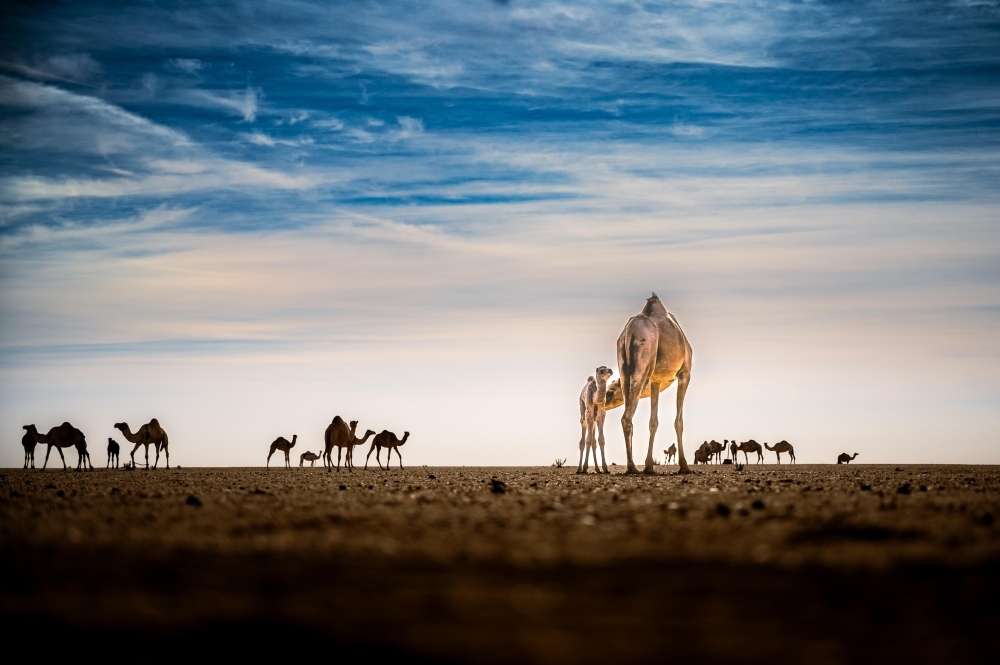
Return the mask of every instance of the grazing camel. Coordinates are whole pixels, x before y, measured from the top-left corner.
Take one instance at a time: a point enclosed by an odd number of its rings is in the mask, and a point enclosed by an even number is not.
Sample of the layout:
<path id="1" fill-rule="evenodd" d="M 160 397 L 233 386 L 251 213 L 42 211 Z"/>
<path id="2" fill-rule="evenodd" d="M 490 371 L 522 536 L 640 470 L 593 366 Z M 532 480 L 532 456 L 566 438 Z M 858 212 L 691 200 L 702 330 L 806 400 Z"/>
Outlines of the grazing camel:
<path id="1" fill-rule="evenodd" d="M 650 400 L 649 444 L 643 473 L 655 474 L 652 453 L 658 422 L 658 409 L 659 393 L 677 380 L 675 429 L 678 449 L 679 473 L 690 473 L 683 451 L 683 402 L 689 384 L 692 362 L 692 349 L 678 322 L 665 308 L 655 293 L 647 300 L 641 313 L 629 319 L 617 342 L 617 353 L 625 410 L 621 420 L 624 434 L 627 457 L 627 474 L 640 473 L 634 464 L 632 452 L 633 418 L 640 399 L 648 392 Z"/>
<path id="2" fill-rule="evenodd" d="M 300 467 L 303 467 L 304 461 L 310 461 L 310 466 L 315 466 L 315 461 L 322 458 L 322 451 L 319 453 L 312 453 L 310 450 L 300 455 Z"/>
<path id="3" fill-rule="evenodd" d="M 34 458 L 34 453 L 36 445 L 35 439 L 30 432 L 26 431 L 22 438 L 22 445 L 24 449 L 24 469 L 29 468 L 29 461 L 30 463 L 30 468 L 35 469 Z"/>
<path id="4" fill-rule="evenodd" d="M 349 471 L 353 471 L 353 451 L 356 446 L 362 445 L 367 442 L 368 439 L 376 434 L 374 430 L 368 429 L 363 437 L 359 439 L 356 435 L 352 435 L 351 439 L 347 444 L 347 451 L 345 457 L 345 466 Z M 340 449 L 338 449 L 338 464 L 337 468 L 339 473 L 340 463 Z M 356 426 L 356 421 L 353 422 Z"/>
<path id="5" fill-rule="evenodd" d="M 338 457 L 342 448 L 353 438 L 357 425 L 357 421 L 351 421 L 350 426 L 338 415 L 333 418 L 331 423 L 326 429 L 324 435 L 324 449 L 323 458 L 324 466 L 331 470 L 333 466 L 332 459 L 332 450 L 335 445 L 338 449 Z"/>
<path id="6" fill-rule="evenodd" d="M 777 463 L 780 464 L 780 454 L 786 451 L 789 455 L 792 463 L 795 463 L 794 447 L 786 441 L 782 440 L 771 447 L 765 441 L 764 446 L 767 450 L 776 452 L 777 459 Z"/>
<path id="7" fill-rule="evenodd" d="M 167 434 L 160 425 L 157 419 L 153 418 L 134 433 L 130 431 L 128 424 L 124 422 L 117 423 L 113 426 L 120 431 L 126 440 L 135 444 L 130 455 L 133 467 L 135 466 L 134 454 L 141 444 L 145 448 L 145 468 L 149 469 L 148 458 L 148 446 L 153 444 L 156 455 L 152 469 L 156 470 L 161 448 L 166 456 L 166 468 L 169 469 L 169 461 L 168 438 Z"/>
<path id="8" fill-rule="evenodd" d="M 297 439 L 297 435 L 293 435 L 293 439 L 290 442 L 283 437 L 279 437 L 271 444 L 266 464 L 269 468 L 269 462 L 270 458 L 276 450 L 281 450 L 284 454 L 286 464 L 286 468 L 291 468 L 289 456 L 290 450 L 295 444 Z"/>
<path id="9" fill-rule="evenodd" d="M 119 468 L 119 459 L 120 447 L 118 443 L 111 438 L 108 438 L 108 445 L 107 449 L 108 457 L 108 462 L 106 468 L 110 468 L 113 460 L 114 460 L 114 468 Z"/>
<path id="10" fill-rule="evenodd" d="M 860 454 L 856 452 L 853 456 L 843 453 L 838 456 L 837 464 L 848 464 Z"/>
<path id="11" fill-rule="evenodd" d="M 756 453 L 758 456 L 758 463 L 763 463 L 763 451 L 760 444 L 752 439 L 748 441 L 740 443 L 736 450 L 744 452 L 746 463 L 749 464 L 748 453 Z"/>
<path id="12" fill-rule="evenodd" d="M 605 398 L 607 391 L 607 382 L 614 372 L 605 366 L 600 366 L 595 369 L 596 376 L 589 377 L 579 397 L 580 417 L 581 428 L 580 451 L 580 461 L 578 465 L 577 474 L 587 473 L 589 454 L 593 451 L 594 465 L 596 473 L 601 473 L 597 458 L 597 445 L 600 445 L 604 473 L 609 473 L 605 455 L 605 439 L 603 430 L 605 419 Z M 595 441 L 595 427 L 598 435 Z"/>
<path id="13" fill-rule="evenodd" d="M 376 459 L 381 469 L 382 467 L 379 457 L 382 448 L 388 448 L 388 455 L 385 469 L 388 470 L 391 459 L 392 450 L 395 449 L 399 460 L 400 469 L 403 469 L 401 460 L 401 456 L 398 448 L 406 443 L 410 432 L 404 432 L 404 437 L 400 440 L 394 433 L 384 430 L 376 435 L 366 458 L 365 469 L 367 469 L 368 460 L 372 451 L 376 451 Z"/>
<path id="14" fill-rule="evenodd" d="M 44 435 L 39 433 L 34 424 L 23 427 L 36 443 L 48 444 L 46 456 L 42 469 L 46 468 L 48 459 L 53 447 L 57 449 L 64 466 L 64 471 L 67 467 L 62 449 L 72 446 L 77 450 L 79 459 L 76 470 L 85 469 L 93 470 L 84 434 L 68 422 L 64 422 L 60 426 L 52 428 Z"/>
<path id="15" fill-rule="evenodd" d="M 671 460 L 676 457 L 676 445 L 672 444 L 668 449 L 664 451 L 665 455 L 665 464 L 669 464 Z"/>

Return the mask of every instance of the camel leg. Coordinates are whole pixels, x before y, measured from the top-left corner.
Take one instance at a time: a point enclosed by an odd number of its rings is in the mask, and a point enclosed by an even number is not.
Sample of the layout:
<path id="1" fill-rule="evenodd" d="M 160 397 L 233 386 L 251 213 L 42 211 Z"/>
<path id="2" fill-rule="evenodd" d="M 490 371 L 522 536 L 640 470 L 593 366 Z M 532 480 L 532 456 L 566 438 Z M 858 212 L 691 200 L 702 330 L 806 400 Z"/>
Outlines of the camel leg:
<path id="1" fill-rule="evenodd" d="M 374 443 L 373 443 L 366 457 L 366 459 L 364 469 L 367 470 L 367 468 L 371 452 L 375 451 L 376 447 Z"/>
<path id="2" fill-rule="evenodd" d="M 153 468 L 153 470 L 155 470 L 158 464 L 158 462 L 160 454 L 160 445 L 158 444 L 154 444 L 155 456 Z"/>
<path id="3" fill-rule="evenodd" d="M 677 439 L 677 454 L 680 466 L 679 473 L 684 474 L 691 472 L 684 457 L 682 437 L 683 437 L 683 405 L 690 378 L 690 372 L 687 367 L 677 374 L 676 414 L 674 426 Z"/>
<path id="4" fill-rule="evenodd" d="M 652 454 L 655 437 L 658 426 L 658 415 L 659 383 L 650 382 L 650 410 L 649 433 L 649 442 L 647 454 L 643 474 L 656 475 Z"/>
<path id="5" fill-rule="evenodd" d="M 587 439 L 587 433 L 586 416 L 582 416 L 580 421 L 581 425 L 581 438 L 579 444 L 580 455 L 578 464 L 577 473 L 580 474 L 585 472 L 584 461 L 584 454 L 586 449 Z"/>
<path id="6" fill-rule="evenodd" d="M 59 446 L 55 446 L 58 453 L 63 464 L 64 470 L 68 468 L 66 464 L 64 454 L 63 456 L 62 450 Z"/>
<path id="7" fill-rule="evenodd" d="M 44 470 L 46 468 L 50 453 L 52 448 L 52 444 L 49 444 L 46 454 L 42 469 Z"/>
<path id="8" fill-rule="evenodd" d="M 606 414 L 602 408 L 597 419 L 598 436 L 598 440 L 601 452 L 603 473 L 608 474 L 609 470 L 607 465 L 605 453 L 605 439 L 603 430 Z M 595 467 L 597 466 L 596 453 L 595 449 Z"/>
<path id="9" fill-rule="evenodd" d="M 270 448 L 269 453 L 267 459 L 266 467 L 269 467 L 269 461 L 274 452 L 275 452 L 276 448 L 273 444 Z"/>
<path id="10" fill-rule="evenodd" d="M 395 450 L 397 455 L 399 467 L 400 467 L 400 470 L 405 470 L 402 464 L 401 458 L 401 454 L 398 448 L 398 446 Z M 596 465 L 596 451 L 595 453 L 595 467 Z"/>
<path id="11" fill-rule="evenodd" d="M 339 472 L 341 463 L 341 459 L 342 449 L 338 447 L 338 453 L 337 470 L 339 474 Z"/>
<path id="12" fill-rule="evenodd" d="M 587 473 L 589 466 L 589 459 L 592 451 L 593 453 L 595 470 L 597 467 L 597 458 L 595 434 L 594 433 L 596 423 L 592 412 L 588 412 L 587 417 L 587 430 L 586 441 L 583 459 L 583 473 Z"/>

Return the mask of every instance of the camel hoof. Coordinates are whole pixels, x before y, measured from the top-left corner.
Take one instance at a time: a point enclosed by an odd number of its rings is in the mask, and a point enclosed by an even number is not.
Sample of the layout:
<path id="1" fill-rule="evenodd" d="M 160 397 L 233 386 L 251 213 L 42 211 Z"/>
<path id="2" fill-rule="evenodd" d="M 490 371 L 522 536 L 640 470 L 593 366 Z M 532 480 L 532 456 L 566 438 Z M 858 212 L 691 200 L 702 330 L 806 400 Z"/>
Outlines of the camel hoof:
<path id="1" fill-rule="evenodd" d="M 677 472 L 680 475 L 684 475 L 692 473 L 691 469 L 685 466 L 686 467 L 680 467 Z"/>
<path id="2" fill-rule="evenodd" d="M 644 468 L 643 473 L 645 475 L 658 475 L 654 467 L 648 466 Z"/>
<path id="3" fill-rule="evenodd" d="M 630 467 L 624 472 L 628 475 L 636 475 L 640 474 L 639 470 L 634 467 Z"/>

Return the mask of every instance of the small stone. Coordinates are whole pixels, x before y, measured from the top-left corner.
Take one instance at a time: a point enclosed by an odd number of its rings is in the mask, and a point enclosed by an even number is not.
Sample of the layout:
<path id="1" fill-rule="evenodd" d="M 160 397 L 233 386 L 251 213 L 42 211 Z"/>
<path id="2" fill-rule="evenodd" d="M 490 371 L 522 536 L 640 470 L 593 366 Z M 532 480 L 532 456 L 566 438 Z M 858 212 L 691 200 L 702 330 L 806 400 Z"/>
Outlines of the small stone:
<path id="1" fill-rule="evenodd" d="M 498 494 L 504 494 L 507 490 L 507 486 L 505 482 L 497 479 L 491 479 L 491 492 Z"/>
<path id="2" fill-rule="evenodd" d="M 872 488 L 870 484 L 866 484 L 862 483 L 860 486 L 861 491 L 871 491 Z"/>
<path id="3" fill-rule="evenodd" d="M 429 474 L 428 477 L 430 479 L 436 479 L 436 476 L 432 474 Z"/>
<path id="4" fill-rule="evenodd" d="M 752 508 L 756 510 L 761 510 L 765 508 L 763 501 L 759 500 L 755 500 L 751 505 Z"/>
<path id="5" fill-rule="evenodd" d="M 716 507 L 717 514 L 723 517 L 728 517 L 731 511 L 729 507 L 723 503 L 719 503 Z"/>
<path id="6" fill-rule="evenodd" d="M 187 497 L 186 504 L 197 507 L 202 506 L 202 501 L 196 496 L 192 494 Z"/>
<path id="7" fill-rule="evenodd" d="M 344 485 L 339 485 L 339 490 L 343 491 L 347 489 L 348 488 Z"/>
<path id="8" fill-rule="evenodd" d="M 905 483 L 897 489 L 897 493 L 903 495 L 909 495 L 911 492 L 911 487 L 909 483 Z"/>

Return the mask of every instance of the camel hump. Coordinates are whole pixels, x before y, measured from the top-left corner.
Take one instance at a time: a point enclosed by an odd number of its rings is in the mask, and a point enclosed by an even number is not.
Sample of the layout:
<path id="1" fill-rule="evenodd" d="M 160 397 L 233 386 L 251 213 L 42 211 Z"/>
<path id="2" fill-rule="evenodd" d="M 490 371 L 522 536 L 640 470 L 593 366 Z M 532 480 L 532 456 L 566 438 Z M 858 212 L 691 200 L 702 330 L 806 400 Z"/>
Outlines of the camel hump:
<path id="1" fill-rule="evenodd" d="M 346 422 L 338 415 L 334 416 L 332 423 L 336 424 L 340 424 Z"/>

